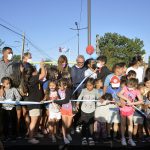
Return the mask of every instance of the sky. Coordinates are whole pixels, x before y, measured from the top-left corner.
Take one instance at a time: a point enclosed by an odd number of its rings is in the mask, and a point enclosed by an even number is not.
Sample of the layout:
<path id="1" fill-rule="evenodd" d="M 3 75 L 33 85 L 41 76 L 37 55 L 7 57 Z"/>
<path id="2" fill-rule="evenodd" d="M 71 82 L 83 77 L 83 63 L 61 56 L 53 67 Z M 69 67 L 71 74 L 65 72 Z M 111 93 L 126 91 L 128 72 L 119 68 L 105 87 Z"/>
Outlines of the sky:
<path id="1" fill-rule="evenodd" d="M 26 51 L 29 49 L 32 54 L 33 61 L 40 61 L 44 59 L 50 59 L 56 61 L 61 54 L 65 54 L 59 52 L 59 46 L 70 50 L 71 51 L 66 53 L 66 55 L 70 61 L 75 61 L 78 53 L 78 45 L 77 30 L 71 30 L 70 28 L 76 28 L 75 22 L 78 22 L 80 28 L 84 28 L 87 27 L 87 0 L 0 0 L 0 23 L 8 27 L 21 34 L 25 33 L 26 38 L 34 44 L 34 48 L 26 39 L 25 50 Z M 144 49 L 146 50 L 146 54 L 145 59 L 148 60 L 148 56 L 150 56 L 150 13 L 150 0 L 91 0 L 91 43 L 95 49 L 96 45 L 96 36 L 98 33 L 101 37 L 107 32 L 117 33 L 131 38 L 139 38 L 144 41 Z M 2 46 L 9 46 L 13 48 L 14 54 L 21 54 L 22 44 L 22 38 L 19 36 L 0 26 L 0 38 L 6 43 Z M 80 46 L 80 54 L 84 55 L 86 59 L 90 57 L 96 58 L 97 56 L 95 52 L 91 56 L 86 53 L 87 41 L 87 29 L 83 29 L 85 30 L 80 30 L 80 38 L 79 42 Z"/>

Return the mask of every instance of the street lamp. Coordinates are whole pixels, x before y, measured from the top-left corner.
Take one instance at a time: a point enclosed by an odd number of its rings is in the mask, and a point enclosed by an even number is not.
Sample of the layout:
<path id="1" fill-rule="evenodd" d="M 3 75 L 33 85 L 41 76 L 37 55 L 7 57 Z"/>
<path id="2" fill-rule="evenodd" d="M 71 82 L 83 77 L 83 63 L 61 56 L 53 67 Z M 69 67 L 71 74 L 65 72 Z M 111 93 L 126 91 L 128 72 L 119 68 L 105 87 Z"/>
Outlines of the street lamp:
<path id="1" fill-rule="evenodd" d="M 80 54 L 79 50 L 80 52 L 79 45 L 79 38 L 80 34 L 79 36 L 79 30 L 87 29 L 87 27 L 83 28 L 79 28 L 78 23 L 79 22 L 75 22 L 76 28 L 77 29 L 71 28 L 69 29 L 73 30 L 77 30 L 78 42 L 78 55 Z"/>

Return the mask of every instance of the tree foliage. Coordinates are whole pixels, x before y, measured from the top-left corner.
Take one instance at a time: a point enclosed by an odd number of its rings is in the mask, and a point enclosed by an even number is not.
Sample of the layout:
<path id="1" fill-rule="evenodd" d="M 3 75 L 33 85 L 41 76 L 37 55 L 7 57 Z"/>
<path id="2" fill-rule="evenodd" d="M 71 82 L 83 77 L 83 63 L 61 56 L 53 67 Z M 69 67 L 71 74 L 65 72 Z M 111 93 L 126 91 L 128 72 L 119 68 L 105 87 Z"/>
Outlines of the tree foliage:
<path id="1" fill-rule="evenodd" d="M 19 62 L 21 59 L 21 55 L 13 55 L 13 61 L 15 62 Z"/>
<path id="2" fill-rule="evenodd" d="M 108 67 L 112 67 L 115 63 L 122 62 L 126 62 L 127 65 L 135 55 L 143 55 L 145 54 L 145 50 L 143 48 L 144 46 L 143 41 L 137 38 L 133 39 L 128 38 L 124 36 L 122 36 L 116 33 L 105 33 L 105 35 L 99 38 L 98 42 L 99 44 L 99 49 L 101 50 L 96 53 L 99 55 L 103 55 L 107 56 L 108 61 L 107 63 Z"/>

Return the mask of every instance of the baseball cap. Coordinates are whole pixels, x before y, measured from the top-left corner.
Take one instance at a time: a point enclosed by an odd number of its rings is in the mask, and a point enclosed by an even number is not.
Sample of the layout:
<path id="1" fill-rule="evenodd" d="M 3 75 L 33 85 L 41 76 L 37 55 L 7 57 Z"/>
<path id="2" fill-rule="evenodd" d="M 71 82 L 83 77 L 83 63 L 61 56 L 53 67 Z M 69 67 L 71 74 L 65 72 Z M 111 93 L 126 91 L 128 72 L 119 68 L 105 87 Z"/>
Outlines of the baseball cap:
<path id="1" fill-rule="evenodd" d="M 120 80 L 117 76 L 113 76 L 110 81 L 111 86 L 114 88 L 118 88 L 120 85 Z"/>

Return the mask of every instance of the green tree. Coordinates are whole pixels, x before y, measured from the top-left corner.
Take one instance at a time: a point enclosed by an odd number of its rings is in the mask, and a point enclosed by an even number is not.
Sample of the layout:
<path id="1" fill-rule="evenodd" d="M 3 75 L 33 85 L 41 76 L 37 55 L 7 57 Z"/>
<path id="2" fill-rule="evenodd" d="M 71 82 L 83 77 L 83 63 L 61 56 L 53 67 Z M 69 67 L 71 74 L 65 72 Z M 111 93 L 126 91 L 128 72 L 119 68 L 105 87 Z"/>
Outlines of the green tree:
<path id="1" fill-rule="evenodd" d="M 145 54 L 145 50 L 143 48 L 144 46 L 143 41 L 137 38 L 133 39 L 128 38 L 124 36 L 120 35 L 116 33 L 105 33 L 105 35 L 99 38 L 98 41 L 99 51 L 97 51 L 97 55 L 103 55 L 107 56 L 108 62 L 107 61 L 107 65 L 110 69 L 115 63 L 122 62 L 126 62 L 127 66 L 133 57 L 138 54 L 138 55 L 142 55 Z"/>
<path id="2" fill-rule="evenodd" d="M 13 55 L 13 61 L 15 62 L 19 62 L 21 59 L 21 55 Z"/>

